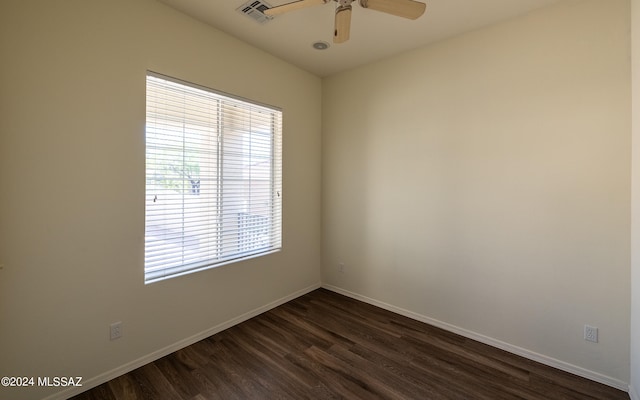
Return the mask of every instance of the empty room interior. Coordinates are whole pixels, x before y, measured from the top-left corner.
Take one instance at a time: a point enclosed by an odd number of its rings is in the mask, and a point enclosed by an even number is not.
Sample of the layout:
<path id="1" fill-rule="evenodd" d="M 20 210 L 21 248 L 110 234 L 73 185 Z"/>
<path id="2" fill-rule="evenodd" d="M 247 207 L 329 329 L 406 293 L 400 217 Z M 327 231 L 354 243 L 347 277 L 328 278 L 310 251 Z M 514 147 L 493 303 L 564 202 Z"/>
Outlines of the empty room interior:
<path id="1" fill-rule="evenodd" d="M 314 291 L 342 295 L 619 390 L 633 400 L 640 398 L 640 0 L 538 0 L 508 1 L 426 0 L 426 13 L 413 22 L 353 4 L 350 40 L 332 43 L 335 3 L 323 4 L 256 22 L 237 11 L 244 1 L 184 0 L 2 0 L 0 7 L 0 373 L 0 399 L 60 399 L 72 397 Z M 282 115 L 281 178 L 276 200 L 281 208 L 278 244 L 272 251 L 164 279 L 151 279 L 145 267 L 148 169 L 148 81 L 152 73 L 273 108 Z M 319 50 L 284 26 L 323 26 L 314 36 L 329 48 Z M 373 30 L 376 40 L 366 40 L 365 28 L 381 21 Z M 59 377 L 81 377 L 82 386 L 74 386 Z M 410 30 L 424 26 L 426 41 Z M 230 15 L 213 24 L 223 7 Z M 376 54 L 377 46 L 395 50 Z"/>

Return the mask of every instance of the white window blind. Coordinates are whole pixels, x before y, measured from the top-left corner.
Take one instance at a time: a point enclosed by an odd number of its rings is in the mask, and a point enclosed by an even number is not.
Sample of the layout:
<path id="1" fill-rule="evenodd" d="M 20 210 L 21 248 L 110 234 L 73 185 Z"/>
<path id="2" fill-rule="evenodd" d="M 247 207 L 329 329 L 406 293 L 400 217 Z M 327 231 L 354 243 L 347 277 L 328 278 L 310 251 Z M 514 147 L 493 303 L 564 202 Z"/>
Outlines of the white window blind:
<path id="1" fill-rule="evenodd" d="M 279 110 L 232 97 L 201 87 L 153 73 L 147 73 L 146 146 L 145 270 L 145 282 L 147 283 L 268 253 L 281 248 L 282 193 L 281 150 L 282 114 Z"/>

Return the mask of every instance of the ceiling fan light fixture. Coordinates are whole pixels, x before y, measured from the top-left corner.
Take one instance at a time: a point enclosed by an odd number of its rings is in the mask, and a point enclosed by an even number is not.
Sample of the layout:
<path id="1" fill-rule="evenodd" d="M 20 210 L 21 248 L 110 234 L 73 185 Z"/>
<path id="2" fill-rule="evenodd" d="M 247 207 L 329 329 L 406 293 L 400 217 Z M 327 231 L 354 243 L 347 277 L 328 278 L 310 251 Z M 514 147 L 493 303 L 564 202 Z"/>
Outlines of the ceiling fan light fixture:
<path id="1" fill-rule="evenodd" d="M 322 41 L 317 41 L 312 44 L 312 47 L 317 50 L 325 50 L 329 48 L 330 46 L 330 44 L 326 42 Z"/>
<path id="2" fill-rule="evenodd" d="M 426 4 L 415 0 L 359 0 L 359 3 L 362 8 L 374 10 L 401 17 L 414 20 L 420 17 L 426 11 Z M 335 11 L 334 33 L 333 42 L 337 44 L 349 41 L 352 8 L 351 4 L 356 0 L 334 0 L 338 5 Z M 295 1 L 263 10 L 264 15 L 268 17 L 313 6 L 327 3 L 332 0 L 294 0 Z M 314 43 L 313 47 L 320 50 L 325 48 L 319 48 Z"/>

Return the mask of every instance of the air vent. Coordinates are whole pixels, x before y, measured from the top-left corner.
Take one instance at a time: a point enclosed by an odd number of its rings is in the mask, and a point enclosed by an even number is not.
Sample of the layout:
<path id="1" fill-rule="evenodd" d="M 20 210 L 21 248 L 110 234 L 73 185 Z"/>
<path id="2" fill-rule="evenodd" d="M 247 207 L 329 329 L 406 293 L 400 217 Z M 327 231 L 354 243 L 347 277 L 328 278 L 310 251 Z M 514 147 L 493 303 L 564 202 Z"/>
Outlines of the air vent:
<path id="1" fill-rule="evenodd" d="M 274 18 L 271 16 L 264 15 L 263 11 L 272 7 L 269 4 L 263 1 L 259 0 L 251 0 L 244 4 L 236 10 L 246 15 L 256 21 L 263 24 Z"/>

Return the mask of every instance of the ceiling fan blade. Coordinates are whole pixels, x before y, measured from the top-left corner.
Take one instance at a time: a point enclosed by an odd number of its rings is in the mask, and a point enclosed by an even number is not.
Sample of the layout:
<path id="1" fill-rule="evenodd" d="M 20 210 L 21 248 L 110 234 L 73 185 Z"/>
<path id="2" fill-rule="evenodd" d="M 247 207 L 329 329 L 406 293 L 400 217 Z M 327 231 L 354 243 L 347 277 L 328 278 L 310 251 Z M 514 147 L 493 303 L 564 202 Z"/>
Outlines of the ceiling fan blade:
<path id="1" fill-rule="evenodd" d="M 308 7 L 318 5 L 325 4 L 330 0 L 300 0 L 267 9 L 262 12 L 266 15 L 272 16 L 277 15 L 291 11 L 293 11 Z"/>
<path id="2" fill-rule="evenodd" d="M 416 19 L 424 13 L 427 4 L 412 0 L 360 0 L 360 5 L 364 8 L 369 8 L 375 10 L 410 19 Z"/>
<path id="3" fill-rule="evenodd" d="M 349 5 L 345 6 L 340 6 L 336 8 L 335 19 L 334 37 L 333 42 L 336 43 L 341 43 L 345 42 L 349 39 L 350 35 L 350 27 L 352 7 Z"/>

